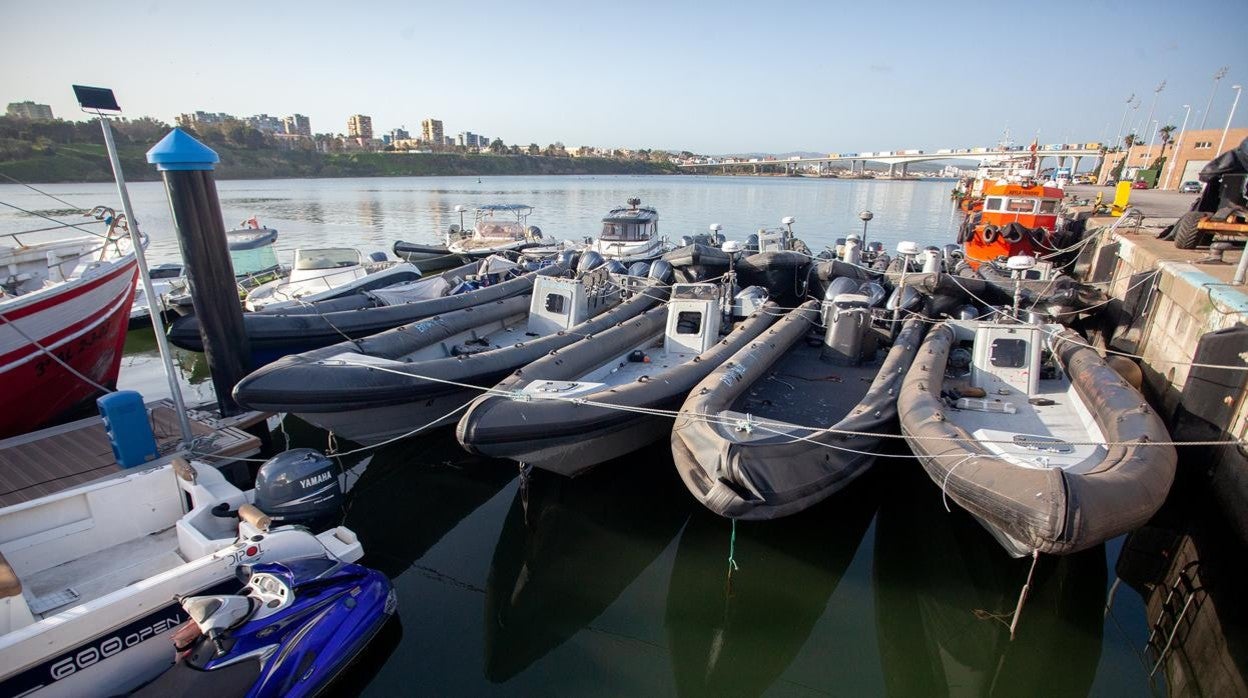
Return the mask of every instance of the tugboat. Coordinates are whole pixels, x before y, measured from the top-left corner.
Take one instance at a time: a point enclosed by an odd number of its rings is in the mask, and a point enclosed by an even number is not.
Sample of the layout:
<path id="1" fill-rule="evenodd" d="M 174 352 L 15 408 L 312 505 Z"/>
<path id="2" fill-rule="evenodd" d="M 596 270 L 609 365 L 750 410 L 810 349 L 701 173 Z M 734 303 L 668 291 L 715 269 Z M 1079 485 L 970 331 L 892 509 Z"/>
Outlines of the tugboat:
<path id="1" fill-rule="evenodd" d="M 963 245 L 966 261 L 977 270 L 981 263 L 1018 256 L 1034 257 L 1053 247 L 1051 238 L 1056 230 L 1063 193 L 1061 188 L 1040 185 L 1029 173 L 1016 182 L 1004 180 L 985 186 L 982 210 L 967 217 L 962 223 L 958 242 Z"/>
<path id="2" fill-rule="evenodd" d="M 609 261 L 616 260 L 624 264 L 656 259 L 668 250 L 665 240 L 659 236 L 657 228 L 658 214 L 654 208 L 640 206 L 640 198 L 629 198 L 626 207 L 613 208 L 602 220 L 603 228 L 599 236 L 590 243 L 589 249 L 597 252 Z"/>

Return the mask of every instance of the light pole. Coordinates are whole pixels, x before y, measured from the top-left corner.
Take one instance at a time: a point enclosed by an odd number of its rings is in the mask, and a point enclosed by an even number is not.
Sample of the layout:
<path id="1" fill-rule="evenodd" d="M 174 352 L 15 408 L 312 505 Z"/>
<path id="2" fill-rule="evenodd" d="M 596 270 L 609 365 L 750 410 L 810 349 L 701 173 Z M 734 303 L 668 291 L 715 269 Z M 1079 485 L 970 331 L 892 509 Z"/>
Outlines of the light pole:
<path id="1" fill-rule="evenodd" d="M 1190 116 L 1191 105 L 1182 105 L 1185 110 L 1185 116 L 1181 126 L 1179 136 L 1172 151 L 1170 165 L 1163 189 L 1169 189 L 1184 136 L 1186 125 Z"/>
<path id="2" fill-rule="evenodd" d="M 1221 154 L 1236 108 L 1243 89 L 1241 85 L 1232 85 L 1232 89 L 1236 91 L 1236 96 L 1234 100 L 1225 126 L 1222 135 L 1218 148 L 1215 152 L 1215 157 Z"/>
<path id="3" fill-rule="evenodd" d="M 866 248 L 867 240 L 867 226 L 869 221 L 873 219 L 873 214 L 871 211 L 864 209 L 857 216 L 863 221 L 864 229 L 863 227 L 862 244 L 864 250 Z"/>
<path id="4" fill-rule="evenodd" d="M 1136 98 L 1133 92 L 1127 99 L 1124 106 L 1124 113 L 1118 130 L 1115 137 L 1114 148 L 1121 146 L 1121 141 L 1123 134 L 1122 132 L 1125 126 L 1131 107 L 1132 103 Z"/>
<path id="5" fill-rule="evenodd" d="M 1152 130 L 1150 134 L 1150 138 L 1146 152 L 1145 161 L 1145 168 L 1151 167 L 1151 152 L 1158 129 L 1159 124 L 1158 120 L 1152 120 Z"/>
<path id="6" fill-rule="evenodd" d="M 1143 123 L 1143 128 L 1147 129 L 1150 122 L 1153 122 L 1153 116 L 1160 92 L 1164 90 L 1166 83 L 1167 82 L 1163 79 L 1155 89 L 1154 92 L 1154 98 L 1150 106 L 1150 110 L 1146 118 Z M 1151 137 L 1148 152 L 1151 157 Z"/>
<path id="7" fill-rule="evenodd" d="M 1223 66 L 1213 75 L 1213 84 L 1200 127 L 1202 130 L 1205 128 L 1209 112 L 1219 81 L 1227 74 L 1228 66 Z"/>

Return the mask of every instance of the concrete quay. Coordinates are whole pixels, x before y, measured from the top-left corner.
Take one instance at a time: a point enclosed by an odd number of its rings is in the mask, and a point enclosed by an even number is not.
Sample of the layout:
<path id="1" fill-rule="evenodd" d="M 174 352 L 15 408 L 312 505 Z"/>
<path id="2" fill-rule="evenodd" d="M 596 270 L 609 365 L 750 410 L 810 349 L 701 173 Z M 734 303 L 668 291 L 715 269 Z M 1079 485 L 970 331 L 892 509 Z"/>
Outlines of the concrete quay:
<path id="1" fill-rule="evenodd" d="M 1145 213 L 1142 225 L 1122 226 L 1082 259 L 1079 266 L 1086 281 L 1106 283 L 1111 299 L 1097 342 L 1110 350 L 1139 357 L 1147 396 L 1163 417 L 1176 441 L 1222 441 L 1248 438 L 1248 369 L 1248 293 L 1248 285 L 1230 285 L 1243 246 L 1228 251 L 1221 262 L 1212 261 L 1209 249 L 1179 250 L 1170 242 L 1157 239 L 1157 235 L 1190 207 L 1194 197 L 1171 192 L 1142 190 L 1133 192 L 1131 204 Z M 1181 467 L 1204 467 L 1213 497 L 1218 501 L 1239 538 L 1248 545 L 1248 452 L 1240 445 L 1181 448 Z M 1089 229 L 1111 225 L 1117 218 L 1102 217 L 1089 220 Z M 1080 196 L 1108 189 L 1092 187 L 1072 188 Z"/>

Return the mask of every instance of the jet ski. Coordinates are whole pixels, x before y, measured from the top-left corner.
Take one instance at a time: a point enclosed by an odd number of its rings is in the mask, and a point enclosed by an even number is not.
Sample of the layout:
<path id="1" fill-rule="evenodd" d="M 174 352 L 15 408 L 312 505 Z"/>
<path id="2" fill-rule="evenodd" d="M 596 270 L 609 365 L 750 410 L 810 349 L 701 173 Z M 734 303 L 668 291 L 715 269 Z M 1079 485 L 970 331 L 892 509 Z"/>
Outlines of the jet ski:
<path id="1" fill-rule="evenodd" d="M 279 563 L 265 563 L 239 567 L 239 579 L 247 584 L 238 594 L 182 598 L 181 605 L 191 619 L 172 634 L 179 660 L 172 668 L 136 692 L 135 696 L 169 696 L 222 698 L 235 695 L 300 697 L 320 694 L 385 625 L 397 606 L 395 592 L 389 579 L 380 572 L 355 564 L 324 558 L 302 558 Z"/>

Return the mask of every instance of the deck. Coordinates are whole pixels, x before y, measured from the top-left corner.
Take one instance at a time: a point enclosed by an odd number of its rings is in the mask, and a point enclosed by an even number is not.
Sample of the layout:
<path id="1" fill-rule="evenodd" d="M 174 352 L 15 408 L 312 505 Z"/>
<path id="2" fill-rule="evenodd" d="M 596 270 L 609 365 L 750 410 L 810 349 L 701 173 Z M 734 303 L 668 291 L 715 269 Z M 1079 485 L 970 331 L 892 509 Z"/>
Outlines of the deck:
<path id="1" fill-rule="evenodd" d="M 21 503 L 121 472 L 122 468 L 116 463 L 101 417 L 95 416 L 0 441 L 0 507 Z M 245 457 L 259 451 L 260 439 L 242 430 L 267 416 L 260 413 L 248 413 L 240 417 L 221 420 L 202 410 L 190 409 L 192 433 L 202 438 L 196 449 L 201 453 L 227 457 Z M 170 400 L 160 400 L 148 404 L 149 417 L 161 457 L 152 463 L 162 462 L 177 454 L 180 437 L 176 413 Z"/>

